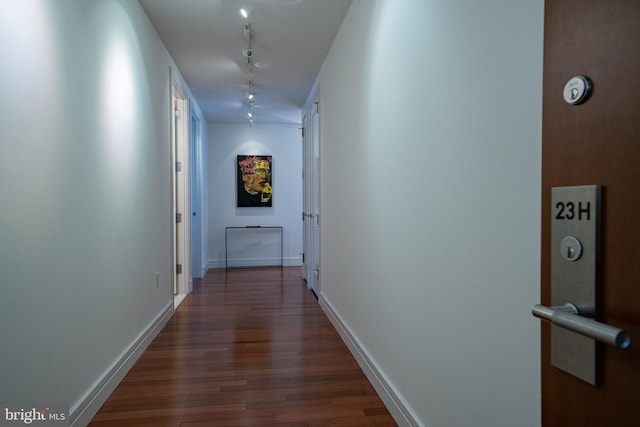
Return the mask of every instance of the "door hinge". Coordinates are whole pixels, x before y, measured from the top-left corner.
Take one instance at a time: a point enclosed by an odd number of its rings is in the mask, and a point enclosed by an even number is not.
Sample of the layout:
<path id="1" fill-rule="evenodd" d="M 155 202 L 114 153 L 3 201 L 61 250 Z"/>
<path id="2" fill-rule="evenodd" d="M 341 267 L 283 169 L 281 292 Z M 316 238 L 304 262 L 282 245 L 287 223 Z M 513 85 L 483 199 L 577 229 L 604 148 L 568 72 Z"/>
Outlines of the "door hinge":
<path id="1" fill-rule="evenodd" d="M 182 213 L 177 213 L 176 216 L 176 223 L 182 223 Z"/>
<path id="2" fill-rule="evenodd" d="M 182 274 L 182 264 L 177 264 L 176 267 L 176 274 Z"/>
<path id="3" fill-rule="evenodd" d="M 304 139 L 305 135 L 305 129 L 303 126 L 301 129 L 302 132 L 302 136 Z"/>
<path id="4" fill-rule="evenodd" d="M 305 254 L 303 251 L 302 256 L 302 262 L 304 265 L 305 261 Z"/>
<path id="5" fill-rule="evenodd" d="M 175 171 L 177 172 L 181 172 L 182 170 L 182 162 L 178 161 L 176 161 L 175 164 Z"/>

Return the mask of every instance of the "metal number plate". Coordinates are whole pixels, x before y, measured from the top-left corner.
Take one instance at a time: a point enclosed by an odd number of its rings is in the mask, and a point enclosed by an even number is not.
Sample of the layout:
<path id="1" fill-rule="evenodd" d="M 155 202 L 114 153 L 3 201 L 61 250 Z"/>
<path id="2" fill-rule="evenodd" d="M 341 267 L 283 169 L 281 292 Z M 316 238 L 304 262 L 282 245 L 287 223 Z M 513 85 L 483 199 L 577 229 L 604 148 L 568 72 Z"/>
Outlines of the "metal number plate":
<path id="1" fill-rule="evenodd" d="M 592 316 L 596 313 L 598 278 L 600 219 L 600 186 L 556 187 L 552 189 L 551 264 L 551 306 L 559 306 L 569 303 L 575 304 L 580 310 L 583 316 Z M 594 340 L 559 327 L 551 325 L 551 364 L 556 367 L 594 385 L 598 383 L 597 360 L 598 343 Z"/>

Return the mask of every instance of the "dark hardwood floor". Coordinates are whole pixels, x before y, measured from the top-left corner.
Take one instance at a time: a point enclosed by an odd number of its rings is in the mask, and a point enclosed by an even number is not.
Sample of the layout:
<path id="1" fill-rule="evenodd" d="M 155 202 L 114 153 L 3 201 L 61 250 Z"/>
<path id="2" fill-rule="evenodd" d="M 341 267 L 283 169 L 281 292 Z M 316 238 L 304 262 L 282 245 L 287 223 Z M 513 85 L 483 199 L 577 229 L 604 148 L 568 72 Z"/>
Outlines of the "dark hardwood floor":
<path id="1" fill-rule="evenodd" d="M 213 270 L 194 285 L 193 293 L 188 297 L 89 424 L 93 427 L 112 426 L 193 427 L 216 426 L 392 426 L 396 424 L 300 276 L 300 268 L 277 269 Z"/>

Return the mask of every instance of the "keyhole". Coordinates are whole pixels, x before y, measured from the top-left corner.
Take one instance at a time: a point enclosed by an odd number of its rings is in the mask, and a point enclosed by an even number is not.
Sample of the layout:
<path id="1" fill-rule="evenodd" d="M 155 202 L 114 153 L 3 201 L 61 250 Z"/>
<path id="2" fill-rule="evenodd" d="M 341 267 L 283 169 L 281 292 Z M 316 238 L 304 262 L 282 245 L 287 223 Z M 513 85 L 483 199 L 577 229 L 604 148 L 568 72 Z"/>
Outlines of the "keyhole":
<path id="1" fill-rule="evenodd" d="M 579 94 L 579 90 L 576 88 L 572 88 L 570 94 L 571 92 L 571 100 L 576 100 Z"/>
<path id="2" fill-rule="evenodd" d="M 583 249 L 581 242 L 575 237 L 571 236 L 566 236 L 561 240 L 560 245 L 560 255 L 566 260 L 571 262 L 575 262 L 581 257 Z"/>

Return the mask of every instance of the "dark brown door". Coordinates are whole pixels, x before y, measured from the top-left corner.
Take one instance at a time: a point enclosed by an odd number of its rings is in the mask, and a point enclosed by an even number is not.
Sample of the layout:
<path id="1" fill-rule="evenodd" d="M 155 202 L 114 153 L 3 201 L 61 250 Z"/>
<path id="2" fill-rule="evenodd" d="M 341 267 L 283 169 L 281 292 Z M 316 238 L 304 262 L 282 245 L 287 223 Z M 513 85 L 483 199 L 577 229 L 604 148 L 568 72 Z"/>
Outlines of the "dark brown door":
<path id="1" fill-rule="evenodd" d="M 547 0 L 545 6 L 543 117 L 542 225 L 542 269 L 541 298 L 544 305 L 550 304 L 550 269 L 551 187 L 601 184 L 602 188 L 601 266 L 599 303 L 600 321 L 629 331 L 632 344 L 626 350 L 603 345 L 600 352 L 601 384 L 596 388 L 550 365 L 550 332 L 548 323 L 542 325 L 542 417 L 544 427 L 584 426 L 613 427 L 640 427 L 640 0 Z M 565 103 L 562 90 L 569 79 L 580 75 L 586 76 L 593 82 L 593 90 L 587 101 L 575 106 Z"/>

